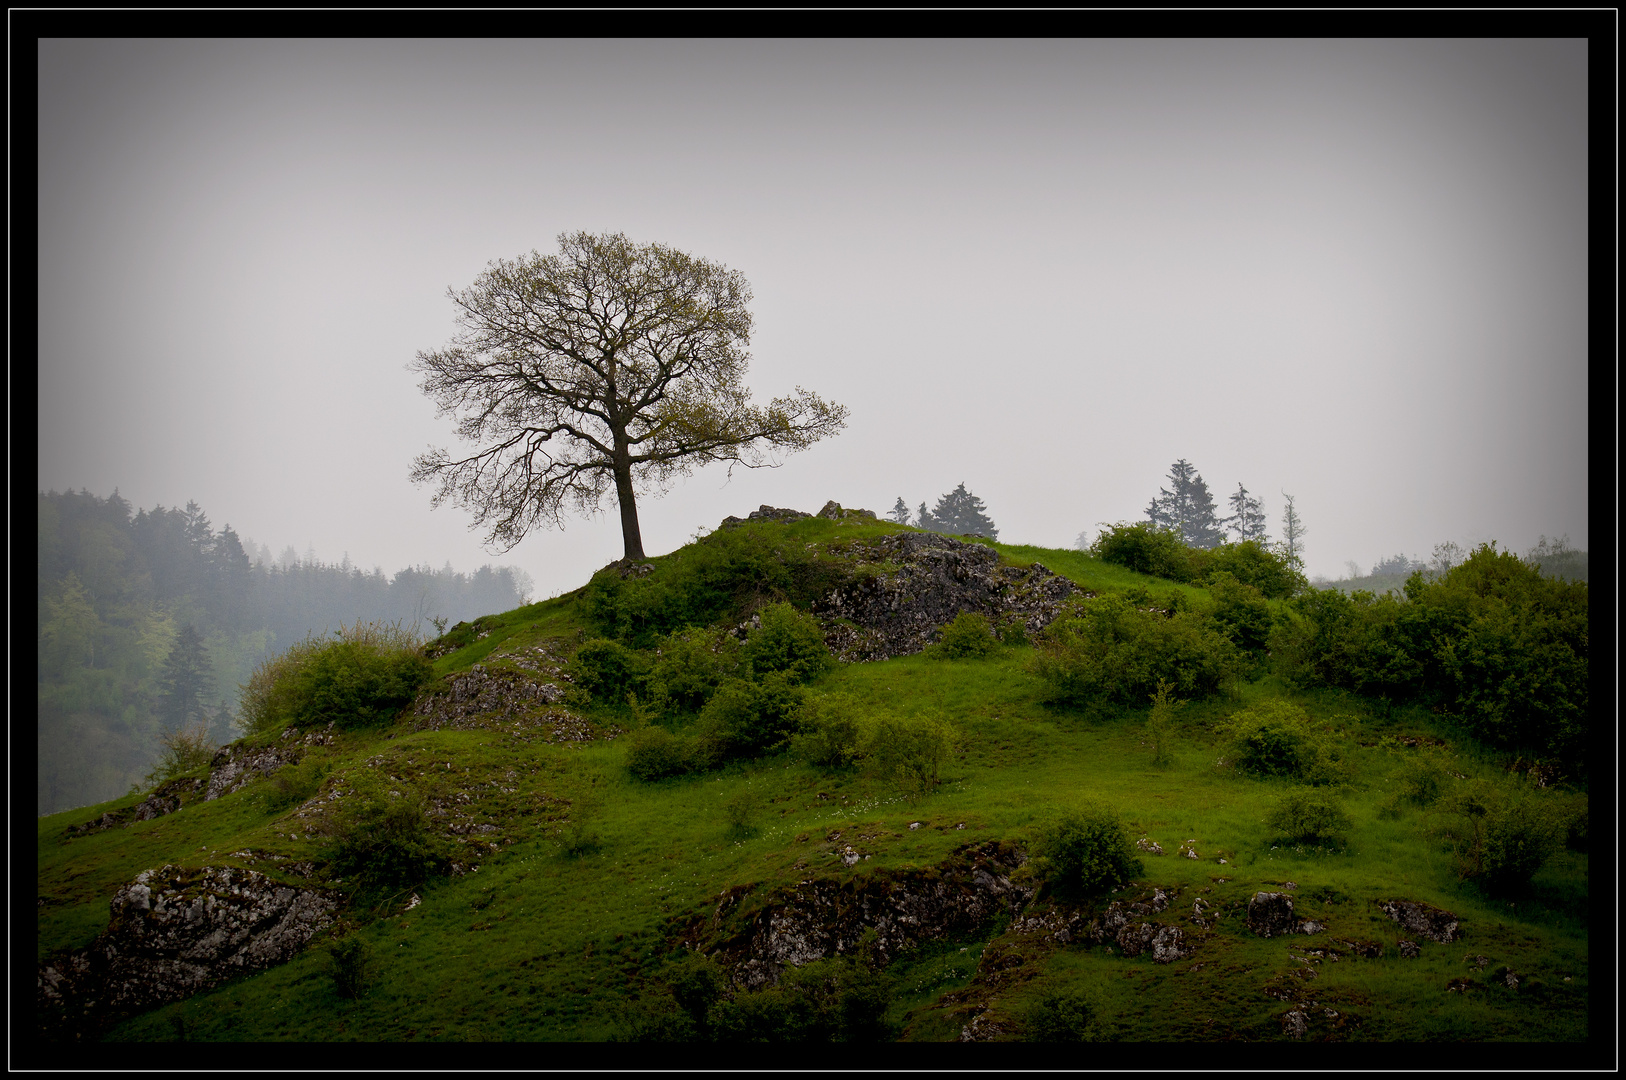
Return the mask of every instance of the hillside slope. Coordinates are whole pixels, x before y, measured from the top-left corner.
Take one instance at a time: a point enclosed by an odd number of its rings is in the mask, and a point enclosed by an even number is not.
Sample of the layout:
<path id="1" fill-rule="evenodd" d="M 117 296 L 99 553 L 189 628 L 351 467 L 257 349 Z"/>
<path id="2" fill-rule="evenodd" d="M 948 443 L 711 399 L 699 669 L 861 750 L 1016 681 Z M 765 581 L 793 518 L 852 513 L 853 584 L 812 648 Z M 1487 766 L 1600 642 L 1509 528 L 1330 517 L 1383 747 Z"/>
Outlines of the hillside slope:
<path id="1" fill-rule="evenodd" d="M 866 986 L 874 1023 L 836 1036 L 938 1041 L 1078 1036 L 1135 1040 L 1578 1040 L 1587 1038 L 1587 855 L 1564 849 L 1513 903 L 1460 880 L 1446 815 L 1396 803 L 1397 777 L 1432 744 L 1464 782 L 1513 783 L 1501 763 L 1438 725 L 1428 713 L 1290 687 L 1261 670 L 1176 711 L 1166 764 L 1155 764 L 1143 706 L 1080 709 L 1055 703 L 1031 664 L 1045 627 L 1087 597 L 1116 595 L 1153 610 L 1204 609 L 1208 591 L 1142 576 L 1078 553 L 941 537 L 827 507 L 827 518 L 765 512 L 639 567 L 609 567 L 579 592 L 463 625 L 428 646 L 436 676 L 411 706 L 383 726 L 280 730 L 225 747 L 210 765 L 154 791 L 38 821 L 39 1019 L 48 1038 L 229 1041 L 554 1040 L 733 1037 L 787 1031 L 803 970 L 823 972 L 847 1003 Z M 804 742 L 757 756 L 737 755 L 651 782 L 629 771 L 629 747 L 655 727 L 676 739 L 701 729 L 698 711 L 584 693 L 578 649 L 605 635 L 643 664 L 687 626 L 713 626 L 750 646 L 773 602 L 813 613 L 838 664 L 798 691 L 828 710 L 947 725 L 955 750 L 926 787 L 864 765 L 815 767 Z M 1346 763 L 1338 792 L 1352 824 L 1347 844 L 1284 842 L 1264 821 L 1292 784 L 1232 769 L 1218 724 L 1243 709 L 1279 698 L 1307 709 Z M 1036 838 L 1060 811 L 1091 802 L 1115 807 L 1140 847 L 1141 873 L 1113 894 L 1064 903 L 1026 866 Z M 403 888 L 358 889 L 334 864 L 335 843 L 363 802 L 417 809 L 443 869 Z M 924 649 L 960 611 L 980 612 L 1000 634 L 983 656 L 949 659 Z M 334 976 L 333 941 L 370 955 L 354 998 Z M 695 956 L 723 977 L 695 1011 Z M 1541 788 L 1532 798 L 1574 801 L 1576 793 Z"/>

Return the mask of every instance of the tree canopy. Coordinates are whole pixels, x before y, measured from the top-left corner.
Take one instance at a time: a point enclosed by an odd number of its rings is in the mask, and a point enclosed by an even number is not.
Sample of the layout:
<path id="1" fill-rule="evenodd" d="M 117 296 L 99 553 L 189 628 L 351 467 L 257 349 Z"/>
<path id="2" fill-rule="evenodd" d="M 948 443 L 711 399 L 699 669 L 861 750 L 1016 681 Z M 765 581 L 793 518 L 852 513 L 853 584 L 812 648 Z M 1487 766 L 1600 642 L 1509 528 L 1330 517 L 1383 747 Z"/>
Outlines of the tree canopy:
<path id="1" fill-rule="evenodd" d="M 509 549 L 539 524 L 561 525 L 566 508 L 593 514 L 612 490 L 620 510 L 626 560 L 644 558 L 636 508 L 637 494 L 663 494 L 675 479 L 706 463 L 724 461 L 753 468 L 777 465 L 769 453 L 798 451 L 842 429 L 847 409 L 801 389 L 764 407 L 753 406 L 745 382 L 751 326 L 749 285 L 738 272 L 659 244 L 635 245 L 625 235 L 561 234 L 559 254 L 493 261 L 469 288 L 448 294 L 457 307 L 460 330 L 445 350 L 418 353 L 414 367 L 442 416 L 456 417 L 458 437 L 476 448 L 464 457 L 435 448 L 415 459 L 412 480 L 437 484 L 433 505 L 449 501 L 471 510 L 489 545 Z"/>
<path id="2" fill-rule="evenodd" d="M 978 535 L 997 540 L 998 530 L 986 512 L 986 507 L 982 500 L 968 491 L 962 481 L 953 491 L 941 496 L 934 510 L 927 514 L 923 503 L 920 527 L 936 532 L 957 535 Z"/>

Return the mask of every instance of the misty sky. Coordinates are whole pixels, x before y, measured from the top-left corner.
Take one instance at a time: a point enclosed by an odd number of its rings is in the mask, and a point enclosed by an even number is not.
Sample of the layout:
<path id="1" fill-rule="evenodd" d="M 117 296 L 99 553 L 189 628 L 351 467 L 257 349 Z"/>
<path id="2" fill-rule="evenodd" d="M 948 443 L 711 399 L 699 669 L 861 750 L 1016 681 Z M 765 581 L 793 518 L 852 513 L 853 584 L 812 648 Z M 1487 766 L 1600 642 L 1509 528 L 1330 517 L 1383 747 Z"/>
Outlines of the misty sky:
<path id="1" fill-rule="evenodd" d="M 455 329 L 447 288 L 464 289 L 492 259 L 556 250 L 558 233 L 586 229 L 668 244 L 743 272 L 754 290 L 751 385 L 760 401 L 804 386 L 851 409 L 848 430 L 769 471 L 706 469 L 640 509 L 646 550 L 657 555 L 762 502 L 815 511 L 828 499 L 885 513 L 900 494 L 912 508 L 966 482 L 1010 542 L 1063 547 L 1101 522 L 1140 519 L 1176 457 L 1191 460 L 1220 501 L 1241 482 L 1263 498 L 1274 537 L 1288 491 L 1306 524 L 1309 573 L 1342 577 L 1345 562 L 1494 539 L 1522 553 L 1544 533 L 1587 547 L 1586 45 L 1567 41 L 1286 42 L 211 41 L 43 41 L 40 46 L 40 487 L 120 493 L 139 507 L 192 501 L 254 541 L 395 571 L 409 564 L 524 567 L 542 598 L 577 586 L 622 552 L 615 508 L 490 555 L 459 508 L 429 509 L 430 492 L 406 479 L 415 454 L 456 441 L 407 368 L 417 351 L 444 347 Z"/>

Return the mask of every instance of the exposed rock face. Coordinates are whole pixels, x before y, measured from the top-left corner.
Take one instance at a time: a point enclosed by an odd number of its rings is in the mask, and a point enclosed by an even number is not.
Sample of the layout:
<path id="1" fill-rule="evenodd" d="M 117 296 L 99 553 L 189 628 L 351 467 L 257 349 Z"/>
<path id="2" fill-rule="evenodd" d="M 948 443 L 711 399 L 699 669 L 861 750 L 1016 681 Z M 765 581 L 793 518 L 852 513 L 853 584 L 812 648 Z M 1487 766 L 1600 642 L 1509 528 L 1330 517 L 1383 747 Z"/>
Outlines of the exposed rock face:
<path id="1" fill-rule="evenodd" d="M 1286 893 L 1258 892 L 1250 899 L 1245 925 L 1256 934 L 1266 938 L 1297 933 L 1314 934 L 1321 932 L 1325 927 L 1315 921 L 1297 919 L 1294 913 L 1293 898 Z"/>
<path id="2" fill-rule="evenodd" d="M 786 964 L 796 966 L 849 951 L 868 928 L 876 930 L 876 947 L 883 961 L 923 941 L 974 929 L 1002 910 L 1016 913 L 1031 897 L 1032 891 L 1012 884 L 1008 875 L 1025 860 L 1021 853 L 999 842 L 964 848 L 943 865 L 926 871 L 877 874 L 845 881 L 820 880 L 779 891 L 743 932 L 722 947 L 737 986 L 750 990 L 775 982 Z M 731 896 L 719 904 L 717 919 L 739 899 Z"/>
<path id="3" fill-rule="evenodd" d="M 451 676 L 419 696 L 411 711 L 413 730 L 488 728 L 538 728 L 550 742 L 585 742 L 600 736 L 585 719 L 553 705 L 563 699 L 566 690 L 547 676 L 560 677 L 544 658 L 525 657 L 522 666 L 531 670 L 491 670 L 481 664 Z"/>
<path id="4" fill-rule="evenodd" d="M 140 804 L 117 811 L 105 813 L 98 818 L 68 828 L 69 835 L 86 835 L 117 826 L 126 828 L 135 822 L 151 820 L 172 813 L 181 808 L 184 796 L 203 790 L 205 783 L 202 778 L 182 778 L 161 784 Z"/>
<path id="5" fill-rule="evenodd" d="M 236 791 L 286 764 L 297 763 L 302 751 L 296 746 L 280 746 L 249 748 L 234 743 L 221 748 L 211 761 L 211 771 L 203 801 L 210 801 Z M 297 729 L 290 729 L 282 735 L 286 741 L 297 735 Z"/>
<path id="6" fill-rule="evenodd" d="M 863 509 L 845 509 L 833 500 L 827 502 L 816 516 L 826 519 L 833 520 L 865 519 L 872 520 L 876 519 L 875 512 Z"/>
<path id="7" fill-rule="evenodd" d="M 808 518 L 814 515 L 792 509 L 776 508 L 763 504 L 744 519 L 734 516 L 726 517 L 720 524 L 719 528 L 731 528 L 747 522 L 772 521 L 785 523 Z"/>
<path id="8" fill-rule="evenodd" d="M 1378 907 L 1386 916 L 1414 934 L 1436 942 L 1447 943 L 1458 938 L 1458 917 L 1452 913 L 1423 903 L 1400 900 L 1378 902 Z"/>
<path id="9" fill-rule="evenodd" d="M 936 630 L 963 612 L 983 613 L 997 625 L 1021 624 L 1029 633 L 1041 630 L 1058 616 L 1066 602 L 1080 591 L 1072 583 L 1037 564 L 1025 569 L 1001 566 L 999 554 L 985 546 L 931 533 L 896 533 L 850 549 L 850 553 L 866 562 L 897 566 L 895 571 L 859 575 L 811 607 L 826 627 L 826 643 L 842 661 L 880 660 L 920 652 L 931 640 Z"/>
<path id="10" fill-rule="evenodd" d="M 1286 1037 L 1294 1039 L 1302 1039 L 1306 1034 L 1308 1027 L 1308 1020 L 1305 1012 L 1301 1009 L 1294 1009 L 1284 1014 L 1281 1019 L 1283 1033 Z"/>
<path id="11" fill-rule="evenodd" d="M 1190 956 L 1193 950 L 1185 944 L 1183 931 L 1179 928 L 1162 924 L 1148 918 L 1167 909 L 1172 895 L 1162 889 L 1154 889 L 1151 894 L 1129 902 L 1113 901 L 1089 927 L 1087 937 L 1095 943 L 1113 943 L 1126 956 L 1131 957 L 1150 952 L 1155 963 L 1167 963 Z"/>
<path id="12" fill-rule="evenodd" d="M 123 1013 L 179 1000 L 233 977 L 286 961 L 330 923 L 339 901 L 332 893 L 280 884 L 255 871 L 223 866 L 187 869 L 170 865 L 143 872 L 112 897 L 110 925 L 90 947 L 39 967 L 37 1000 L 43 1029 L 59 1036 L 91 1030 Z"/>

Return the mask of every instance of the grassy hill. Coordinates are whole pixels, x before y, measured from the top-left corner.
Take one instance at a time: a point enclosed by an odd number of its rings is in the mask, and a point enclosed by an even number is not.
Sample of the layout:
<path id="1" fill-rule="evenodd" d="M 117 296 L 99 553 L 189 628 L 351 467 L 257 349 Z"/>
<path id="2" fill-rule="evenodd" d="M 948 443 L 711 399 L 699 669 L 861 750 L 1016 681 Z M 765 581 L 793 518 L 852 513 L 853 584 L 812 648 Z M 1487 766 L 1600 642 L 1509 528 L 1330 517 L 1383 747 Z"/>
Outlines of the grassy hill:
<path id="1" fill-rule="evenodd" d="M 948 659 L 928 651 L 836 665 L 798 692 L 900 719 L 930 716 L 952 729 L 954 749 L 927 790 L 865 766 L 815 767 L 803 743 L 757 756 L 736 754 L 661 780 L 638 780 L 628 768 L 628 746 L 653 724 L 682 739 L 703 727 L 699 711 L 586 694 L 571 658 L 583 643 L 613 633 L 641 664 L 686 621 L 735 627 L 776 599 L 804 610 L 830 590 L 900 573 L 875 544 L 908 528 L 851 517 L 742 523 L 628 573 L 610 568 L 578 592 L 457 627 L 429 647 L 434 675 L 412 706 L 384 724 L 264 732 L 168 785 L 180 809 L 133 821 L 150 792 L 38 820 L 38 961 L 61 972 L 110 929 L 110 899 L 148 869 L 191 882 L 207 868 L 249 872 L 332 903 L 310 943 L 280 962 L 170 1001 L 97 1002 L 90 1017 L 41 1011 L 49 1031 L 116 1040 L 335 1041 L 426 1040 L 597 1041 L 765 1029 L 818 997 L 794 981 L 706 988 L 731 1028 L 683 1028 L 702 956 L 735 973 L 794 915 L 821 956 L 861 957 L 863 970 L 830 968 L 830 986 L 864 988 L 879 1020 L 862 1030 L 909 1042 L 1073 1036 L 1129 1040 L 1568 1041 L 1588 1038 L 1588 858 L 1578 842 L 1548 858 L 1527 889 L 1510 899 L 1459 879 L 1460 819 L 1396 798 L 1408 769 L 1431 745 L 1456 783 L 1481 782 L 1554 807 L 1584 804 L 1584 791 L 1532 787 L 1426 710 L 1292 685 L 1264 667 L 1174 711 L 1166 763 L 1155 764 L 1146 707 L 1059 705 L 1032 667 L 1038 638 L 1010 618 L 986 656 Z M 1343 842 L 1292 843 L 1265 821 L 1296 782 L 1238 772 L 1221 725 L 1240 711 L 1277 699 L 1303 708 L 1342 765 L 1335 792 L 1351 823 Z M 1058 814 L 1088 804 L 1110 806 L 1144 848 L 1134 880 L 1112 893 L 1066 901 L 1020 865 Z M 333 860 L 348 811 L 366 797 L 386 808 L 374 825 L 384 836 L 389 805 L 416 805 L 443 861 L 419 883 L 358 889 Z M 996 552 L 1011 581 L 1037 564 L 1088 594 L 1204 610 L 1209 590 L 1143 576 L 1077 552 L 975 541 Z M 1185 955 L 1166 963 L 1100 928 L 1114 910 L 1182 930 Z M 1379 905 L 1400 899 L 1450 911 L 1459 923 L 1454 941 L 1432 942 L 1395 923 Z M 1249 905 L 1259 893 L 1283 894 L 1318 931 L 1261 936 Z M 359 997 L 341 994 L 330 941 L 371 956 Z M 289 761 L 207 802 L 225 761 L 274 760 Z M 881 943 L 860 933 L 888 903 L 919 914 L 893 919 Z"/>

